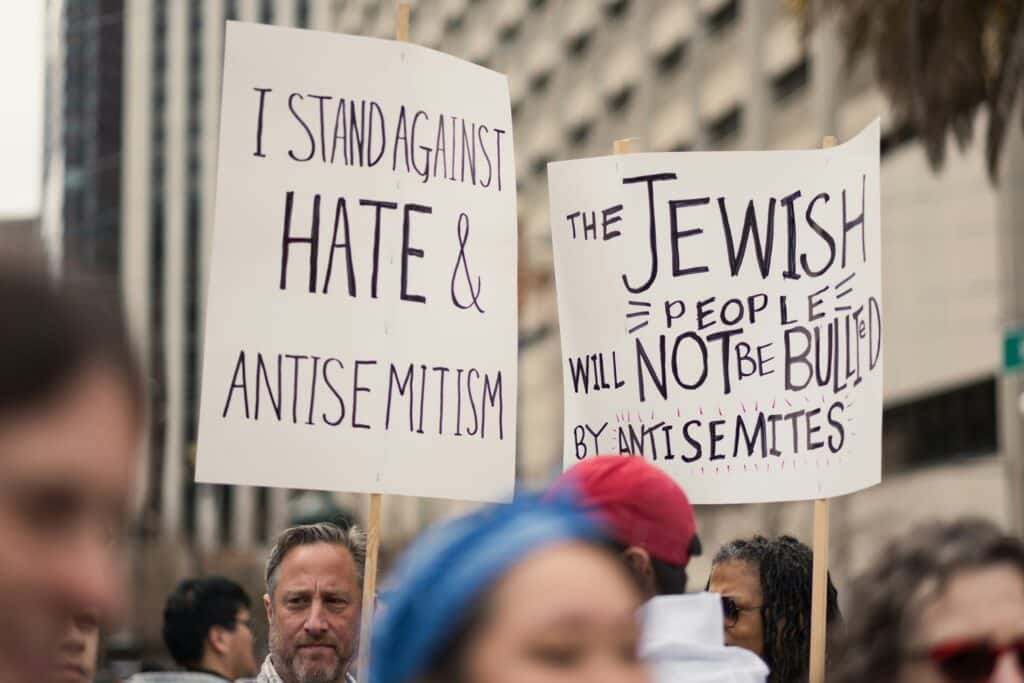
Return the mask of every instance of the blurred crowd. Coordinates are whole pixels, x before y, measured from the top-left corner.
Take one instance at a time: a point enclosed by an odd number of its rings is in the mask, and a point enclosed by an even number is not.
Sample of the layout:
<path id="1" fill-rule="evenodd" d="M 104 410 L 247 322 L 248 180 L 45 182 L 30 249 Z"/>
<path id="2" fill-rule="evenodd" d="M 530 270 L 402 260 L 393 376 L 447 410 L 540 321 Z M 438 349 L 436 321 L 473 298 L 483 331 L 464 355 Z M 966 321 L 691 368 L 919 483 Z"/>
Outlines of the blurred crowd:
<path id="1" fill-rule="evenodd" d="M 792 536 L 739 538 L 718 549 L 704 548 L 686 492 L 661 471 L 641 458 L 606 456 L 583 460 L 544 491 L 440 523 L 415 540 L 380 585 L 367 667 L 357 671 L 366 543 L 359 528 L 323 522 L 281 530 L 267 558 L 263 596 L 251 596 L 229 577 L 188 577 L 166 598 L 162 636 L 177 670 L 136 672 L 132 683 L 208 683 L 246 679 L 267 683 L 407 683 L 798 682 L 807 680 L 811 633 L 812 551 Z M 142 379 L 116 308 L 86 284 L 67 277 L 58 282 L 32 269 L 5 263 L 0 269 L 0 592 L 0 680 L 16 683 L 92 681 L 104 630 L 124 609 L 126 577 L 119 542 L 126 527 L 145 419 Z M 961 520 L 927 525 L 890 544 L 849 590 L 842 615 L 835 585 L 827 589 L 828 680 L 842 682 L 1024 682 L 1024 544 L 984 520 Z M 256 662 L 252 623 L 265 618 L 269 626 L 269 656 Z M 710 576 L 688 575 L 691 557 L 712 552 Z"/>

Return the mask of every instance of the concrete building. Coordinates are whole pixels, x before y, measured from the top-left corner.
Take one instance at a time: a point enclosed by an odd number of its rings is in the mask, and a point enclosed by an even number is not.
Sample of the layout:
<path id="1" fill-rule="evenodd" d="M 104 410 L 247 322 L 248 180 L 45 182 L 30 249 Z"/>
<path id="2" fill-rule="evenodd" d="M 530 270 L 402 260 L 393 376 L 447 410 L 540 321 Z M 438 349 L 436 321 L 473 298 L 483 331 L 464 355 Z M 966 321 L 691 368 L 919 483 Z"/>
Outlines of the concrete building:
<path id="1" fill-rule="evenodd" d="M 896 118 L 875 83 L 870 63 L 844 70 L 841 42 L 827 23 L 805 40 L 799 20 L 784 2 L 724 0 L 586 2 L 422 0 L 416 6 L 412 39 L 508 73 L 514 114 L 520 218 L 524 227 L 521 270 L 545 273 L 551 269 L 546 170 L 548 160 L 609 154 L 615 138 L 638 137 L 641 151 L 813 148 L 826 133 L 849 139 L 877 116 L 882 122 L 883 301 L 886 331 L 884 449 L 886 481 L 874 490 L 833 502 L 833 569 L 842 579 L 865 565 L 885 538 L 924 518 L 978 513 L 1009 525 L 1015 484 L 1007 480 L 1008 460 L 998 457 L 997 390 L 1001 326 L 1005 323 L 1000 254 L 1001 234 L 1014 217 L 999 213 L 999 197 L 986 178 L 981 145 L 951 155 L 942 173 L 932 174 L 912 130 Z M 561 465 L 561 364 L 553 287 L 549 282 L 526 292 L 521 301 L 520 416 L 519 472 L 525 481 L 540 486 Z M 810 504 L 702 507 L 698 518 L 708 549 L 743 533 L 788 531 L 810 541 Z M 708 564 L 704 557 L 693 573 L 700 577 Z"/>
<path id="2" fill-rule="evenodd" d="M 645 150 L 811 148 L 826 134 L 849 138 L 878 115 L 883 127 L 883 252 L 886 410 L 885 431 L 886 483 L 872 491 L 835 502 L 832 563 L 842 578 L 868 560 L 881 538 L 924 516 L 978 513 L 1008 523 L 1012 497 L 998 453 L 996 392 L 1003 303 L 999 198 L 986 179 L 980 145 L 951 155 L 942 174 L 932 174 L 911 131 L 891 114 L 865 63 L 843 72 L 838 41 L 826 24 L 806 41 L 787 3 L 764 0 L 420 0 L 412 5 L 411 40 L 508 73 L 514 114 L 524 290 L 521 297 L 519 474 L 527 484 L 542 485 L 555 471 L 561 460 L 561 370 L 547 213 L 546 162 L 608 153 L 614 139 L 635 136 Z M 203 306 L 212 223 L 224 20 L 235 19 L 384 37 L 394 34 L 393 4 L 367 0 L 49 0 L 47 53 L 47 165 L 43 226 L 58 254 L 106 269 L 120 281 L 124 302 L 155 386 L 150 456 L 141 499 L 153 537 L 189 544 L 202 557 L 259 547 L 287 519 L 289 492 L 193 485 L 192 474 L 200 370 Z M 699 516 L 706 548 L 755 529 L 810 537 L 810 505 L 701 508 Z M 459 507 L 449 502 L 388 497 L 384 504 L 385 543 L 394 547 L 427 521 Z M 362 510 L 361 497 L 339 496 L 344 503 Z"/>
<path id="3" fill-rule="evenodd" d="M 47 25 L 48 38 L 46 60 L 44 163 L 44 232 L 50 245 L 57 248 L 56 253 L 73 254 L 76 264 L 115 279 L 120 269 L 120 223 L 122 142 L 122 21 L 119 1 L 103 0 L 96 2 L 69 2 L 64 8 L 55 3 L 48 6 Z"/>
<path id="4" fill-rule="evenodd" d="M 35 262 L 42 264 L 46 263 L 47 251 L 40 234 L 38 216 L 0 216 L 0 258 L 15 259 L 20 263 Z"/>

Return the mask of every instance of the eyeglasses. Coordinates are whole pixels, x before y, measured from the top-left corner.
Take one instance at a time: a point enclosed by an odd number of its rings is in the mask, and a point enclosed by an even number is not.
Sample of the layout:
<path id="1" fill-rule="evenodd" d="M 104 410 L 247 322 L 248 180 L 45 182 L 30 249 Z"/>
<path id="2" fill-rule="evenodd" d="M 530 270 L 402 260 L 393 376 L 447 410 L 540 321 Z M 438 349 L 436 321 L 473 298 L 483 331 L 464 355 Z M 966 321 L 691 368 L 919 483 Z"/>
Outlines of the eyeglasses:
<path id="1" fill-rule="evenodd" d="M 953 641 L 940 644 L 926 651 L 923 656 L 931 661 L 951 683 L 984 683 L 992 677 L 999 660 L 1005 653 L 1014 653 L 1017 659 L 1018 666 L 1024 667 L 1024 638 L 1014 642 L 998 645 L 984 641 Z"/>
<path id="2" fill-rule="evenodd" d="M 724 627 L 729 630 L 736 625 L 742 612 L 755 611 L 761 609 L 761 605 L 745 607 L 740 607 L 732 596 L 721 596 Z"/>

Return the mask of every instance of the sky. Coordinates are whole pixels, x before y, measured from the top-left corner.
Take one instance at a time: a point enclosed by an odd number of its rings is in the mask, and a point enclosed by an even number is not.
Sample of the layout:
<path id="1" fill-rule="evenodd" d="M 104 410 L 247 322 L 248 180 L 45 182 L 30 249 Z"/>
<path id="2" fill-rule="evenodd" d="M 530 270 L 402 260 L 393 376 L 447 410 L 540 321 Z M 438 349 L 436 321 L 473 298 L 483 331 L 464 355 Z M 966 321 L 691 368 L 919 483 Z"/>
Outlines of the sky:
<path id="1" fill-rule="evenodd" d="M 0 99 L 0 217 L 35 215 L 39 212 L 42 179 L 44 38 L 44 0 L 0 0 L 0 93 L 4 93 Z"/>

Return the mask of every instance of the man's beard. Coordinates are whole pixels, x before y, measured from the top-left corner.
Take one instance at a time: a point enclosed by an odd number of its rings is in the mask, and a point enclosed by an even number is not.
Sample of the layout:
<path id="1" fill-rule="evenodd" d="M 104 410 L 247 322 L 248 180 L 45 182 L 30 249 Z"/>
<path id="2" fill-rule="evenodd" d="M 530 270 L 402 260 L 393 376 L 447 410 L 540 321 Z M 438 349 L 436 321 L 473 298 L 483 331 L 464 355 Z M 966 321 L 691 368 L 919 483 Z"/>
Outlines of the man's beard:
<path id="1" fill-rule="evenodd" d="M 285 683 L 339 683 L 342 679 L 347 659 L 343 658 L 337 644 L 325 641 L 315 643 L 334 649 L 334 664 L 315 664 L 299 659 L 300 650 L 297 643 L 290 652 L 286 652 L 276 629 L 271 625 L 269 636 L 269 643 L 272 660 L 275 670 Z"/>

